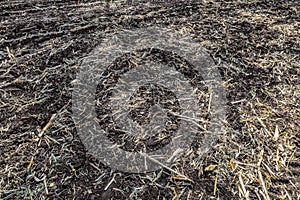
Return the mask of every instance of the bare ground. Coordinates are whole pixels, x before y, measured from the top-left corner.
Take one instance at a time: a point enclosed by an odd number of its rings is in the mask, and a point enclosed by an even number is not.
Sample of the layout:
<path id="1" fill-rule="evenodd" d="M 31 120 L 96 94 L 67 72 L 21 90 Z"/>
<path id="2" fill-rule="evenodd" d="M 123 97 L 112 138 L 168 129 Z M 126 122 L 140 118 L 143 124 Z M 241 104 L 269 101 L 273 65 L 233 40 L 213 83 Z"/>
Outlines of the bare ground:
<path id="1" fill-rule="evenodd" d="M 123 2 L 77 1 L 16 1 L 0 1 L 0 94 L 0 199 L 244 199 L 300 199 L 299 184 L 300 180 L 299 125 L 300 120 L 299 47 L 299 3 L 292 1 L 209 1 L 167 4 L 147 3 L 137 3 L 130 5 Z M 207 49 L 216 62 L 224 64 L 219 68 L 228 94 L 228 115 L 226 123 L 226 135 L 217 142 L 205 157 L 199 157 L 197 150 L 197 140 L 191 150 L 174 164 L 171 171 L 165 168 L 149 174 L 131 174 L 114 171 L 87 153 L 77 134 L 71 115 L 71 98 L 72 88 L 71 81 L 76 78 L 79 60 L 85 56 L 105 38 L 116 31 L 154 25 L 171 28 L 195 35 L 195 39 Z M 183 174 L 190 179 L 181 178 L 178 173 Z"/>

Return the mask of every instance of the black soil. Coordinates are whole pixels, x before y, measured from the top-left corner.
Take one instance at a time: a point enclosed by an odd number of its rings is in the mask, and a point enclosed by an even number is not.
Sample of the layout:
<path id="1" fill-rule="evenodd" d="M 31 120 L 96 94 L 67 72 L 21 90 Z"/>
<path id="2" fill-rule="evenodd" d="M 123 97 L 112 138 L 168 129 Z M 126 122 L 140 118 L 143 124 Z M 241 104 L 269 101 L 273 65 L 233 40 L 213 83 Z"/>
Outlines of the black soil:
<path id="1" fill-rule="evenodd" d="M 45 1 L 37 0 L 25 1 L 0 1 L 0 199 L 296 199 L 300 198 L 299 184 L 300 180 L 299 125 L 300 121 L 299 46 L 299 2 L 290 0 L 284 1 L 177 1 L 173 3 L 131 3 L 123 1 L 65 1 L 57 0 Z M 170 167 L 189 179 L 184 178 L 166 168 L 147 174 L 133 174 L 116 171 L 105 165 L 99 160 L 88 154 L 77 133 L 71 114 L 72 83 L 76 78 L 81 60 L 106 38 L 116 31 L 156 26 L 176 29 L 192 35 L 208 52 L 218 65 L 226 88 L 228 101 L 227 106 L 226 134 L 215 143 L 207 155 L 200 157 L 198 151 L 201 137 L 193 143 L 190 151 Z M 168 144 L 179 120 L 174 116 L 170 115 L 173 124 L 163 133 L 167 138 L 156 144 L 155 136 L 132 146 L 133 138 L 125 138 L 123 133 L 117 134 L 113 131 L 107 136 L 116 143 L 127 142 L 123 149 L 130 151 L 136 151 L 146 147 L 150 151 Z M 147 122 L 148 118 L 139 114 L 147 110 L 156 102 L 155 97 L 161 100 L 175 96 L 167 88 L 150 86 L 141 89 L 139 98 L 149 99 L 146 104 L 133 111 L 131 117 L 141 123 Z M 180 112 L 175 98 L 173 104 L 164 106 L 174 112 Z M 125 67 L 130 56 L 114 63 Z M 104 127 L 111 127 L 104 120 L 98 123 Z M 171 60 L 157 56 L 166 64 Z M 98 106 L 98 113 L 102 113 L 101 106 Z"/>

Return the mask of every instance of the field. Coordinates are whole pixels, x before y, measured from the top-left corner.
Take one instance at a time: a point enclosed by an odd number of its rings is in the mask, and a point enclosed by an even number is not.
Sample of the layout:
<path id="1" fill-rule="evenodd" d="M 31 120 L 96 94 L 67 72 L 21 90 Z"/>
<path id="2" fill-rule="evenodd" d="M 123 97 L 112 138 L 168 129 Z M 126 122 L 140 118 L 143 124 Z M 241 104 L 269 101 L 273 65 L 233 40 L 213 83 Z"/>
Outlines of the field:
<path id="1" fill-rule="evenodd" d="M 179 199 L 286 199 L 293 200 L 300 199 L 300 68 L 300 31 L 299 2 L 291 0 L 265 1 L 248 0 L 242 1 L 221 1 L 217 0 L 161 2 L 149 1 L 128 3 L 124 1 L 51 0 L 47 1 L 37 0 L 0 1 L 0 199 Z M 106 38 L 119 31 L 127 29 L 132 30 L 152 26 L 172 28 L 186 34 L 192 35 L 197 42 L 206 49 L 217 64 L 227 95 L 225 128 L 224 135 L 215 142 L 207 154 L 200 156 L 199 149 L 200 142 L 195 140 L 191 148 L 170 167 L 164 166 L 157 171 L 141 174 L 116 171 L 88 153 L 79 136 L 72 115 L 72 88 L 82 60 L 87 55 Z"/>

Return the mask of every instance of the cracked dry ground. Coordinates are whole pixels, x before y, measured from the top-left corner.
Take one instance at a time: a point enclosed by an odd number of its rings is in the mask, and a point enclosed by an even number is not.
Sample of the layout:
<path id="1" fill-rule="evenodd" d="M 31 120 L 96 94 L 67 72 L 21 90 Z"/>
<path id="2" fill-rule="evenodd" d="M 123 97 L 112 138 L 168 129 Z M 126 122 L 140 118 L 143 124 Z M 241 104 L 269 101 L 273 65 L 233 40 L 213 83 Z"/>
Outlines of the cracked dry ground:
<path id="1" fill-rule="evenodd" d="M 0 2 L 0 170 L 0 199 L 245 199 L 299 199 L 300 166 L 299 157 L 300 115 L 299 100 L 300 96 L 299 73 L 299 2 L 290 0 L 282 1 L 238 1 L 234 2 L 210 1 L 177 2 L 172 4 L 136 3 L 129 5 L 120 1 L 105 2 L 97 1 L 65 1 L 57 0 L 45 1 L 37 0 L 27 1 L 13 0 Z M 171 166 L 174 171 L 163 169 L 147 174 L 133 174 L 114 171 L 87 153 L 77 134 L 71 113 L 72 82 L 76 77 L 78 71 L 80 59 L 85 56 L 105 38 L 119 30 L 155 26 L 177 29 L 188 34 L 193 34 L 195 39 L 206 48 L 215 61 L 222 64 L 219 68 L 228 96 L 228 112 L 225 124 L 226 134 L 216 142 L 208 154 L 200 159 L 196 144 L 182 157 Z M 173 172 L 180 172 L 191 180 L 184 179 Z M 51 121 L 51 126 L 46 126 Z"/>

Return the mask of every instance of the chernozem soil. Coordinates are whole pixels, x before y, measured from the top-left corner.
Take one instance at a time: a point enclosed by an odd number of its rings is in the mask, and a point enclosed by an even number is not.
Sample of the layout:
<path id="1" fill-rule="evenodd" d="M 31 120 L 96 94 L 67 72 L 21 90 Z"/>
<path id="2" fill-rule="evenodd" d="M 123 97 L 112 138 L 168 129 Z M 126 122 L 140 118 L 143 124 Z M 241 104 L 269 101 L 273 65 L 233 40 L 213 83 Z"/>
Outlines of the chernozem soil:
<path id="1" fill-rule="evenodd" d="M 45 1 L 37 0 L 25 1 L 0 1 L 0 171 L 0 199 L 300 199 L 299 184 L 300 180 L 299 125 L 300 120 L 299 49 L 299 2 L 290 0 L 268 1 L 191 1 L 130 3 L 123 1 L 67 1 L 55 0 Z M 227 93 L 227 106 L 226 135 L 218 140 L 207 155 L 200 157 L 198 150 L 199 141 L 195 141 L 190 151 L 171 166 L 173 170 L 185 175 L 186 179 L 165 168 L 148 174 L 134 174 L 115 171 L 87 153 L 76 131 L 71 112 L 72 83 L 76 78 L 81 60 L 106 38 L 116 32 L 126 29 L 134 30 L 138 28 L 151 26 L 172 28 L 194 36 L 195 40 L 208 50 L 215 62 L 220 64 L 219 71 L 222 76 Z M 160 144 L 150 143 L 151 148 L 158 148 Z M 111 140 L 117 142 L 121 139 L 112 135 Z M 128 145 L 127 150 L 139 147 Z"/>

